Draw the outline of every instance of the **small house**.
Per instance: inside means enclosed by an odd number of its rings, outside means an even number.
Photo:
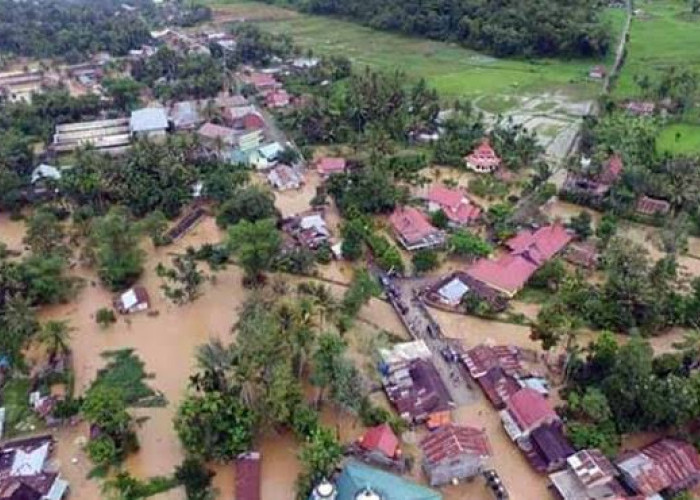
[[[491,455],[490,447],[485,431],[471,427],[448,424],[433,431],[420,442],[420,447],[423,453],[423,469],[428,477],[431,486],[441,486],[474,477],[482,472],[486,462]]]
[[[656,104],[651,101],[637,101],[633,100],[628,102],[625,106],[625,110],[630,114],[636,116],[649,116],[653,115],[656,109]]]
[[[619,472],[611,462],[597,449],[584,449],[568,457],[566,466],[564,470],[550,474],[549,478],[552,491],[556,493],[557,497],[562,500],[599,500],[621,498],[626,498],[625,490],[618,480]]]
[[[600,257],[598,250],[593,242],[587,241],[571,243],[564,254],[564,257],[567,262],[585,269],[594,269],[597,267]]]
[[[442,500],[442,494],[436,491],[408,480],[402,477],[362,463],[356,460],[349,460],[336,480],[337,500]]]
[[[290,97],[286,90],[282,89],[278,89],[268,93],[265,98],[265,102],[268,108],[278,109],[279,108],[284,108],[290,104]]]
[[[314,250],[327,243],[330,238],[330,231],[327,226],[322,212],[318,211],[310,211],[306,213],[284,219],[281,224],[282,231],[291,237],[300,246]]]
[[[484,139],[478,147],[471,153],[464,158],[467,167],[473,171],[479,173],[492,173],[501,166],[501,159],[489,143],[488,139]]]
[[[374,427],[369,428],[357,441],[357,447],[360,451],[360,455],[364,461],[386,466],[394,464],[401,456],[401,450],[399,444],[399,439],[388,424],[384,423]]]
[[[4,443],[0,449],[0,498],[8,500],[61,500],[67,495],[69,485],[51,465],[49,459],[54,446],[53,438],[49,435],[42,435]]]
[[[141,286],[134,286],[114,299],[114,306],[117,311],[122,314],[130,314],[147,310],[150,306],[150,300],[146,289]]]
[[[157,107],[149,107],[136,110],[132,112],[129,124],[132,136],[153,139],[161,139],[165,138],[169,123],[167,114],[165,109]]]
[[[260,452],[249,452],[240,455],[234,460],[235,472],[235,500],[261,500],[261,473]]]
[[[466,298],[472,296],[487,303],[492,310],[501,311],[507,306],[504,296],[492,288],[481,282],[472,278],[466,273],[462,271],[456,271],[445,276],[426,288],[424,298],[433,305],[442,308],[455,309],[459,309]]]
[[[334,174],[344,173],[346,170],[346,162],[345,158],[333,157],[321,157],[316,162],[316,168],[320,176],[325,179]]]
[[[589,78],[599,80],[601,80],[605,78],[607,74],[607,71],[604,65],[596,65],[589,70]]]
[[[279,191],[285,191],[295,189],[300,189],[304,183],[303,176],[294,169],[294,168],[284,164],[279,164],[270,170],[267,176],[268,183],[275,189]]]
[[[426,218],[420,211],[413,207],[397,207],[388,219],[393,228],[395,236],[405,249],[411,251],[427,248],[433,248],[441,246],[445,243],[445,236],[444,232],[432,226]]]
[[[506,409],[500,412],[502,422],[506,431],[513,441],[519,442],[529,437],[532,431],[543,425],[562,422],[559,417],[546,399],[535,390],[528,388],[524,388],[512,395],[507,403]]]
[[[194,130],[202,121],[196,101],[181,101],[174,104],[171,111],[171,121],[175,130]]]
[[[260,147],[251,154],[250,158],[250,162],[257,170],[264,170],[272,167],[276,165],[279,154],[284,150],[283,146],[276,142]]]
[[[481,214],[481,209],[475,205],[458,189],[451,189],[441,185],[435,185],[429,191],[426,198],[428,211],[435,212],[442,210],[446,215],[450,225],[454,227],[461,227],[475,222]]]
[[[260,146],[264,140],[264,135],[262,129],[247,129],[242,131],[237,132],[236,141],[239,149],[245,151],[250,151],[254,150]]]
[[[566,436],[561,422],[555,422],[541,425],[532,431],[529,437],[529,443],[520,441],[519,445],[529,463],[539,472],[552,472],[561,469],[566,465],[566,461],[568,457],[575,453],[575,451]]]
[[[219,125],[209,122],[207,122],[201,126],[197,132],[197,135],[205,142],[212,146],[226,146],[230,147],[236,144],[237,140],[237,136],[236,131],[230,128]]]
[[[668,214],[671,208],[670,203],[667,201],[646,196],[641,196],[636,205],[636,213],[647,216],[664,215]]]

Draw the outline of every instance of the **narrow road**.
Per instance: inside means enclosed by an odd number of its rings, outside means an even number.
[[[374,272],[379,278],[390,303],[399,317],[402,323],[412,337],[417,340],[423,340],[432,352],[432,361],[451,397],[452,401],[456,407],[467,405],[476,401],[478,397],[470,378],[465,369],[456,361],[447,361],[443,355],[444,350],[450,348],[450,344],[442,335],[440,327],[415,292],[419,286],[415,280],[391,278],[380,272]]]
[[[603,91],[604,95],[610,93],[611,83],[620,71],[623,61],[626,43],[628,38],[633,13],[631,0],[627,0],[626,7],[627,14],[624,27],[620,38],[616,52],[616,57],[613,66],[606,76],[604,82]]]

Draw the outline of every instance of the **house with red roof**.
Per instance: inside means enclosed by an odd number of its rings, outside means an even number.
[[[320,176],[325,179],[334,174],[344,173],[346,169],[346,159],[338,157],[321,157],[316,162],[316,168]]]
[[[513,441],[520,442],[526,440],[534,430],[543,425],[547,424],[560,423],[561,421],[559,417],[549,403],[540,393],[533,389],[529,388],[523,388],[511,396],[505,409],[500,412],[501,419],[506,431]]]
[[[600,198],[607,194],[613,185],[615,185],[621,178],[624,168],[622,157],[618,154],[613,154],[602,164],[599,172],[595,173],[589,172],[591,160],[587,159],[582,160],[582,167],[585,172],[579,173],[569,172],[562,190],[573,193],[581,193],[586,194],[594,198]]]
[[[426,198],[428,211],[431,212],[443,211],[447,217],[451,226],[455,227],[459,227],[467,225],[476,221],[481,214],[481,209],[470,201],[463,192],[457,189],[451,189],[443,185],[433,185],[429,191]]]
[[[281,87],[281,85],[272,74],[256,72],[241,76],[241,81],[245,84],[251,85],[255,88],[257,92],[264,92],[273,90]]]
[[[369,428],[358,440],[358,445],[365,453],[364,457],[379,463],[387,463],[400,457],[401,451],[399,444],[399,439],[388,424],[384,423],[374,427]]]
[[[236,458],[234,463],[235,469],[235,500],[261,500],[261,465],[260,461],[261,457],[259,452],[249,452],[240,455]]]
[[[219,125],[209,122],[207,122],[201,126],[197,132],[197,134],[201,139],[210,143],[210,144],[219,143],[226,146],[231,146],[235,144],[237,136],[236,131],[230,128]]]
[[[487,258],[481,259],[465,271],[469,276],[487,285],[508,297],[512,298],[527,282],[540,266],[564,249],[574,237],[562,224],[554,224],[534,230],[523,230],[504,244],[511,252],[495,260]]]
[[[639,198],[636,207],[636,212],[642,215],[653,216],[657,214],[664,215],[670,212],[671,207],[669,202],[665,200],[657,199],[647,196],[643,196]]]
[[[637,116],[649,116],[653,115],[656,108],[656,104],[651,101],[639,101],[633,100],[628,102],[625,106],[626,111],[630,114]]]
[[[488,139],[484,139],[478,147],[471,153],[464,158],[464,160],[468,168],[478,173],[491,173],[500,167],[502,161],[490,144]]]
[[[288,93],[283,89],[279,89],[268,93],[265,98],[265,101],[268,108],[284,108],[290,104],[290,97]]]
[[[405,249],[411,251],[427,248],[433,248],[441,246],[445,243],[445,233],[431,225],[424,214],[414,207],[397,207],[388,219],[393,228],[395,236]]]
[[[448,424],[437,429],[421,440],[420,445],[423,455],[423,469],[428,477],[431,486],[442,486],[458,481],[472,478],[482,472],[487,461],[491,455],[491,450],[485,431],[471,427]]]
[[[684,490],[691,488],[700,483],[700,456],[694,446],[687,442],[678,439],[664,438],[640,450],[624,453],[616,462],[621,471],[624,483],[645,498],[656,498],[656,495],[672,496]]]

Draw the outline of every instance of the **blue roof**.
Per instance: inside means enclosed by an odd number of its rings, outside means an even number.
[[[273,141],[273,143],[263,146],[258,149],[259,153],[268,160],[272,160],[276,159],[278,154],[282,152],[285,149],[278,143]]]
[[[345,466],[336,483],[338,494],[337,500],[355,500],[357,494],[368,487],[381,496],[382,500],[442,500],[442,494],[432,489],[416,484],[401,477],[364,464],[355,460],[351,460]]]
[[[132,132],[147,132],[167,129],[168,125],[168,118],[165,109],[161,108],[142,108],[131,113],[130,126]]]

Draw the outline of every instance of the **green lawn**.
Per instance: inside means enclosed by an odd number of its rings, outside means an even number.
[[[498,94],[507,95],[531,95],[546,92],[562,92],[576,97],[587,98],[596,96],[600,90],[600,83],[587,81],[587,73],[594,61],[575,61],[541,60],[534,62],[519,60],[497,59],[451,44],[404,36],[375,30],[352,23],[329,18],[293,13],[283,16],[271,6],[256,7],[255,3],[243,0],[224,0],[224,5],[216,5],[217,14],[223,18],[238,15],[249,20],[259,20],[263,27],[272,32],[291,34],[302,47],[311,48],[318,54],[337,54],[349,56],[358,66],[367,65],[385,70],[400,69],[411,78],[424,78],[446,98],[469,97]],[[613,32],[618,33],[625,15],[620,11],[611,9],[605,12]],[[502,101],[494,104],[501,110]]]
[[[634,82],[634,75],[649,73],[653,76],[673,65],[691,65],[700,73],[700,16],[690,16],[689,2],[678,0],[654,0],[653,2],[637,1],[635,6],[642,11],[633,18],[628,46],[627,57],[615,89],[615,95],[619,97],[635,96],[639,91]]]
[[[682,154],[693,154],[700,153],[700,125],[696,125],[684,123],[677,123],[666,126],[661,132],[657,138],[657,147],[659,151]]]

